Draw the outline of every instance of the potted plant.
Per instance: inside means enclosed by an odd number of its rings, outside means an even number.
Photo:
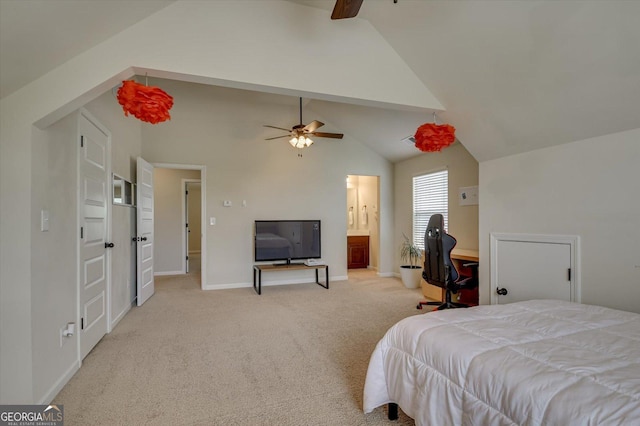
[[[407,262],[409,264],[401,265],[400,270],[402,282],[407,288],[414,289],[419,287],[420,283],[422,268],[419,264],[422,254],[422,250],[412,243],[410,239],[403,233],[404,241],[402,244],[400,255],[403,262]]]

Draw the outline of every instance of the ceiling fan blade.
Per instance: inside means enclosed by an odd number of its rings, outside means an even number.
[[[264,140],[271,140],[278,139],[286,137],[291,137],[290,133],[289,135],[285,135],[276,137],[267,138]]]
[[[305,126],[302,130],[307,133],[311,133],[315,131],[318,128],[324,125],[325,124],[314,119],[314,121]]]
[[[343,138],[343,134],[335,133],[328,133],[318,132],[317,132],[310,133],[310,134],[317,137],[328,138],[341,139]]]
[[[286,131],[290,132],[291,130],[292,129],[288,129],[274,126],[268,125],[262,125],[265,127],[277,129]]]
[[[332,20],[340,19],[349,18],[355,17],[358,13],[361,6],[364,0],[337,0],[333,10],[331,17]]]

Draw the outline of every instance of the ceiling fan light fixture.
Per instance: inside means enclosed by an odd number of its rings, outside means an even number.
[[[294,137],[290,139],[289,142],[290,143],[292,147],[297,148],[298,142],[298,138],[296,137]]]
[[[298,148],[301,149],[309,146],[313,144],[313,140],[303,135],[298,136],[300,137],[293,137],[289,142],[294,148]]]
[[[294,126],[290,129],[268,125],[263,126],[286,131],[290,134],[268,138],[264,140],[270,140],[290,137],[289,142],[292,147],[300,149],[311,146],[314,142],[309,136],[324,138],[342,139],[344,134],[335,133],[317,132],[316,130],[325,125],[322,122],[315,120],[305,126],[302,122],[302,99],[300,96],[299,100],[300,124]]]

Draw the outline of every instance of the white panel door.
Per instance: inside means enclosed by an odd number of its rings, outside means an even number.
[[[81,358],[85,357],[106,333],[108,329],[107,302],[107,288],[109,269],[106,244],[108,236],[108,203],[110,198],[108,161],[109,157],[109,137],[84,116],[80,115],[79,121],[80,143],[79,168],[80,238],[79,260],[80,294],[80,346]]]
[[[494,254],[496,263],[494,287],[492,291],[496,293],[494,296],[499,304],[536,299],[555,299],[572,301],[571,277],[570,273],[571,263],[571,245],[562,243],[531,242],[523,241],[498,241],[496,250]],[[506,295],[497,294],[498,289],[503,289],[507,291]]]
[[[185,250],[184,254],[185,258],[185,273],[189,274],[189,239],[190,235],[189,220],[189,183],[185,181],[185,189],[184,208],[185,214],[184,212],[185,232]]]
[[[154,200],[153,177],[153,166],[138,156],[137,161],[137,183],[136,187],[137,213],[137,306],[140,306],[154,294]]]

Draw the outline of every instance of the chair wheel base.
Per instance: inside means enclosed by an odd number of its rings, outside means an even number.
[[[416,307],[416,309],[422,310],[422,307],[426,305],[427,306],[436,306],[441,305],[442,302],[432,301],[420,301]]]

